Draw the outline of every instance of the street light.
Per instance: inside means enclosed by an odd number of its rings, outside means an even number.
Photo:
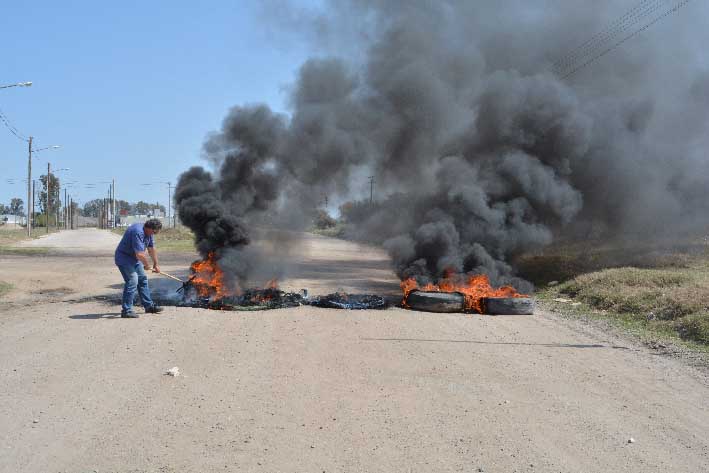
[[[31,151],[35,153],[45,150],[50,149],[58,149],[62,147],[59,145],[52,145],[43,148],[37,149],[32,149]]]
[[[31,227],[32,227],[30,206],[29,203],[31,200],[32,195],[31,184],[32,180],[31,176],[32,166],[32,153],[35,152],[35,153],[49,149],[58,149],[61,147],[58,145],[52,145],[38,149],[33,149],[32,146],[33,137],[31,135],[28,140],[28,180],[27,197],[28,201],[27,220],[27,233],[30,238],[31,236]],[[49,182],[49,169],[48,171],[47,179]],[[48,230],[48,221],[47,223],[47,232]]]
[[[12,84],[8,85],[0,86],[0,89],[15,87],[30,87],[32,84],[32,82],[19,82],[21,83]]]

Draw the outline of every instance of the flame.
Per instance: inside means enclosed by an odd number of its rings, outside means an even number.
[[[273,278],[266,283],[265,286],[266,289],[278,289],[278,282],[276,278]]]
[[[193,274],[192,283],[199,296],[204,297],[209,297],[216,300],[220,299],[231,294],[224,282],[224,273],[217,263],[214,252],[208,254],[206,259],[193,262],[191,266],[191,270]]]
[[[408,308],[407,299],[411,292],[417,290],[431,292],[458,292],[464,294],[465,309],[474,311],[480,313],[484,313],[483,298],[490,297],[529,297],[526,295],[520,294],[511,286],[504,286],[497,289],[493,288],[490,283],[487,275],[478,275],[456,274],[452,271],[448,270],[442,279],[436,284],[429,283],[421,287],[414,278],[409,278],[401,282],[400,285],[404,294],[403,305]]]

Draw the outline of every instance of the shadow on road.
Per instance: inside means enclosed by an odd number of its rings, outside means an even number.
[[[429,342],[452,343],[468,343],[475,344],[498,345],[538,346],[556,348],[607,348],[628,350],[630,348],[627,347],[597,344],[576,344],[554,343],[539,343],[517,342],[493,342],[473,340],[434,339],[417,339],[395,338],[360,338],[364,341],[390,341],[413,342]]]
[[[116,313],[117,312],[111,312],[109,313],[100,313],[88,314],[72,315],[68,317],[71,319],[78,320],[101,319],[113,319],[120,318],[120,312]]]

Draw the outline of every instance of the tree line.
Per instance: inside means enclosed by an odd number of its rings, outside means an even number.
[[[0,203],[0,215],[11,215],[20,216],[24,215],[24,203],[22,199],[18,198],[12,198],[8,206],[7,205]]]
[[[162,212],[164,216],[166,210],[165,206],[158,203],[150,203],[142,201],[138,201],[137,203],[131,203],[127,201],[116,199],[116,210],[118,214],[135,215],[154,215],[158,211]],[[94,199],[85,203],[82,209],[82,215],[90,217],[99,217],[104,205],[104,199]]]

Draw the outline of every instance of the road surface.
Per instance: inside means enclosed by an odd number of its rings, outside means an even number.
[[[709,471],[709,384],[699,371],[621,339],[541,311],[533,316],[491,316],[421,313],[394,308],[384,311],[339,311],[306,307],[247,313],[169,307],[161,314],[121,320],[118,306],[102,299],[119,295],[121,281],[110,257],[117,237],[99,229],[57,233],[39,241],[52,249],[48,256],[0,256],[0,280],[12,282],[17,288],[4,298],[0,314],[0,472],[363,472],[694,472]],[[338,240],[309,236],[283,285],[324,293],[340,288],[388,292],[397,287],[382,251]],[[163,270],[184,274],[192,255],[163,255]],[[172,282],[151,275],[151,284],[170,291]],[[180,377],[165,376],[165,370],[179,366]]]

